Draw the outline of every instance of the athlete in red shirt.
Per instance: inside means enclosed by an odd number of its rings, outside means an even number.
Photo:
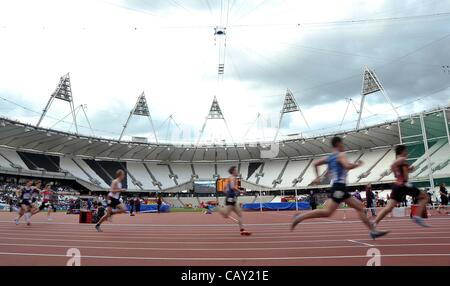
[[[50,215],[51,211],[55,211],[57,209],[56,208],[52,202],[52,200],[53,192],[51,188],[51,184],[47,184],[44,189],[39,193],[42,197],[42,202],[39,208],[32,213],[32,215],[34,215],[40,212],[46,208],[47,208],[47,216],[48,220],[51,220]]]
[[[416,216],[411,216],[414,222],[424,227],[429,226],[425,224],[424,219],[420,216],[426,208],[428,197],[425,192],[420,190],[408,182],[409,178],[409,173],[413,172],[414,168],[407,163],[407,149],[405,145],[400,145],[396,147],[396,159],[391,166],[391,169],[396,179],[392,186],[392,191],[388,202],[385,208],[382,209],[374,222],[377,224],[389,213],[394,209],[397,204],[403,201],[405,196],[408,195],[418,199],[419,205]]]

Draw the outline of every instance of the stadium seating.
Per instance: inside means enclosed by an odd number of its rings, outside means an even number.
[[[155,188],[152,184],[152,179],[150,175],[145,168],[143,164],[144,163],[131,162],[127,162],[127,169],[135,178],[138,181],[143,184],[142,185],[143,189],[150,190]],[[134,189],[139,189],[137,186],[132,183],[130,186],[136,188]],[[129,177],[127,182],[132,182],[132,179]]]
[[[146,163],[147,167],[148,167],[155,178],[157,182],[161,183],[160,187],[163,189],[169,188],[175,186],[175,184],[174,180],[170,178],[169,173],[170,175],[169,169],[167,165],[163,165]]]
[[[11,162],[13,168],[21,168],[26,170],[30,170],[17,153],[16,151],[8,149],[0,149],[0,153],[2,154],[4,158],[10,162]]]
[[[131,190],[162,190],[186,183],[193,179],[193,174],[198,175],[195,179],[206,180],[214,180],[215,176],[228,177],[228,170],[231,165],[239,166],[242,178],[252,183],[271,188],[287,188],[298,187],[303,188],[309,186],[315,178],[313,162],[321,157],[309,157],[287,160],[265,160],[257,162],[247,162],[185,163],[158,164],[154,162],[124,162],[104,161],[26,153],[9,149],[0,149],[0,168],[12,172],[18,168],[31,174],[36,173],[37,176],[42,170],[50,172],[68,173],[75,177],[103,188],[108,189],[117,169],[122,168],[127,171],[127,177],[123,185]],[[357,169],[350,171],[348,177],[348,182],[352,184],[360,183],[361,184],[383,182],[387,182],[394,179],[389,167],[395,157],[394,147],[357,151],[347,153],[348,160],[353,162],[359,159],[363,161],[364,165]],[[432,170],[436,178],[450,176],[450,146],[445,139],[440,139],[430,149]],[[419,156],[412,165],[418,168],[411,177],[415,179],[428,178],[428,164],[425,156]],[[327,170],[325,166],[320,166],[319,171],[320,175],[325,175]],[[327,184],[326,179],[322,184]]]
[[[33,153],[17,152],[17,153],[21,159],[22,159],[29,169],[34,170],[45,170],[51,172],[60,172],[59,165],[59,157],[55,156],[51,156],[40,154]]]
[[[259,184],[264,186],[273,187],[274,183],[274,181],[276,181],[278,177],[281,173],[286,162],[285,160],[278,160],[276,161],[268,161],[264,164],[263,175],[259,180]]]

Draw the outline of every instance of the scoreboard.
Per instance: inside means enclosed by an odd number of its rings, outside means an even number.
[[[193,183],[194,192],[200,194],[211,194],[216,193],[216,180],[198,180]]]
[[[218,179],[216,184],[217,192],[225,192],[228,184],[228,178],[221,178],[219,179]],[[241,189],[241,179],[239,178],[237,178],[237,184],[239,189]]]
[[[217,192],[221,193],[225,192],[228,184],[228,178],[219,178],[221,179],[213,180],[195,180],[193,184],[194,192],[200,194],[212,194]],[[238,188],[241,189],[241,181],[238,177],[237,182]]]

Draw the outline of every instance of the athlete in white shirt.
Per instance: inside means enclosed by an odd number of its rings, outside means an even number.
[[[100,225],[110,217],[115,214],[125,213],[127,211],[126,207],[120,200],[120,193],[126,191],[126,189],[122,188],[122,182],[125,177],[125,172],[120,169],[116,171],[116,179],[112,180],[110,192],[108,193],[107,200],[107,207],[105,215],[102,217],[96,225],[95,228],[100,232],[102,231]]]

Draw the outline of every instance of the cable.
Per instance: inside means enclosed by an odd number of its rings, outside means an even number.
[[[365,24],[376,23],[396,21],[404,21],[417,20],[438,17],[445,17],[450,16],[450,12],[441,12],[443,13],[438,13],[418,15],[398,17],[375,18],[369,19],[357,19],[349,20],[333,21],[311,22],[301,22],[293,24],[286,23],[262,24],[242,24],[232,25],[232,27],[259,27],[282,26],[290,27],[297,26],[301,27],[303,26],[310,27],[317,26],[337,26],[342,25]]]

